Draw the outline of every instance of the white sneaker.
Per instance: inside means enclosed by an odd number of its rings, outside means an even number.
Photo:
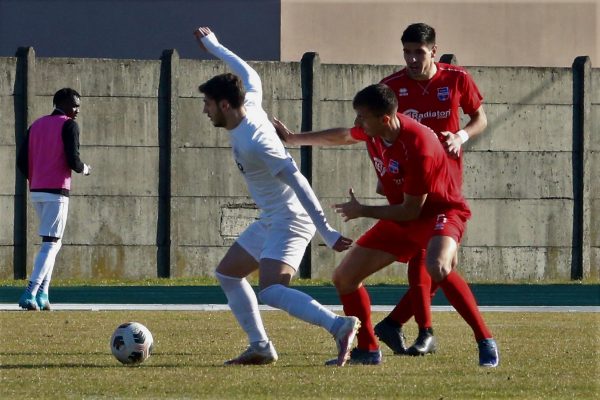
[[[337,361],[337,366],[344,366],[346,362],[350,357],[350,353],[354,339],[361,324],[360,320],[356,317],[351,316],[347,317],[341,317],[345,319],[342,325],[334,336],[338,352]]]
[[[224,365],[257,365],[270,364],[275,362],[278,360],[278,356],[272,342],[269,341],[265,347],[263,347],[256,345],[251,345],[241,354],[237,357],[233,359],[225,361]]]

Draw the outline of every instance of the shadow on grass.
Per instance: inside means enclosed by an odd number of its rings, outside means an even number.
[[[115,366],[101,365],[88,364],[76,363],[54,363],[52,364],[12,364],[0,365],[0,370],[35,369],[40,369],[63,368],[83,368],[104,369],[111,368]]]
[[[86,357],[95,356],[111,356],[110,352],[73,352],[65,353],[53,352],[49,353],[37,352],[0,352],[0,356],[40,356],[44,355],[53,356],[82,356]],[[190,356],[190,357],[202,355],[218,355],[223,353],[217,352],[202,352],[153,352],[150,354],[154,357],[159,356]]]
[[[0,352],[0,356],[40,356],[44,355],[53,356],[83,356],[87,357],[94,356],[105,356],[110,353],[102,352],[76,352],[62,353],[54,352],[50,353],[36,352]]]
[[[231,368],[231,366],[226,366],[222,364],[209,363],[187,364],[183,365],[180,363],[160,363],[150,364],[146,363],[139,365],[128,366],[117,364],[100,364],[64,363],[52,363],[50,364],[0,364],[0,370],[17,370],[21,369],[32,370],[39,369],[68,368],[79,369],[83,368],[90,369],[102,369],[125,368],[135,370],[135,369],[160,368],[168,368],[172,369],[183,368],[187,369],[192,368],[207,368],[224,367]]]

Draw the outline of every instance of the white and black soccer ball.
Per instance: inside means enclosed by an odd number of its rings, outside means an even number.
[[[121,324],[117,327],[112,336],[110,341],[110,345],[112,353],[121,363],[128,365],[134,365],[142,363],[151,355],[153,348],[153,337],[150,331],[143,325],[137,322],[129,322]]]

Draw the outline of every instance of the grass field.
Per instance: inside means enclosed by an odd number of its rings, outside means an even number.
[[[203,398],[226,399],[360,398],[433,399],[600,399],[600,315],[596,313],[486,313],[485,317],[497,338],[501,353],[501,365],[496,369],[478,368],[476,347],[469,329],[455,312],[435,312],[434,321],[440,349],[436,355],[418,358],[394,356],[384,348],[384,363],[380,366],[325,367],[322,362],[334,355],[334,342],[325,331],[294,319],[279,311],[264,312],[265,325],[281,357],[275,365],[250,367],[223,367],[222,362],[245,348],[245,338],[229,312],[184,312],[166,311],[26,312],[0,311],[0,399],[134,398],[138,399],[178,399]],[[155,351],[148,361],[138,367],[123,367],[111,356],[108,341],[118,323],[130,320],[140,321],[151,330],[155,339]],[[411,322],[406,329],[409,340],[415,339],[415,327]],[[373,320],[378,322],[384,314],[375,312]]]

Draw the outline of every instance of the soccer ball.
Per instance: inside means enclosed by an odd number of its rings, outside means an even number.
[[[128,365],[135,365],[143,362],[151,355],[153,348],[153,337],[150,331],[142,324],[135,322],[128,322],[122,324],[116,328],[111,338],[110,343],[112,354],[122,363]]]

